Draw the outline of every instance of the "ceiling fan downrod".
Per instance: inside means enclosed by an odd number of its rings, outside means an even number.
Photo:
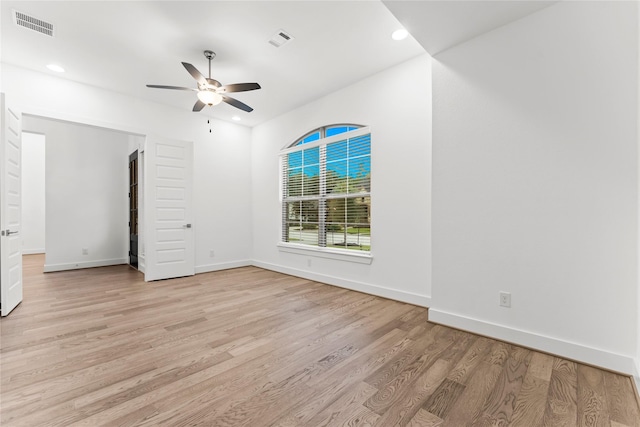
[[[211,60],[215,58],[216,54],[216,53],[210,50],[205,50],[204,52],[204,56],[208,59],[209,70],[208,75],[209,80],[211,77]]]

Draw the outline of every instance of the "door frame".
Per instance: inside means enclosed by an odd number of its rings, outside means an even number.
[[[129,252],[128,250],[129,265],[137,269],[139,264],[139,249],[140,245],[139,238],[139,213],[139,200],[140,196],[139,191],[139,183],[140,179],[139,168],[139,150],[137,149],[129,155],[129,189],[128,193],[129,197],[129,219],[128,223],[129,227]],[[131,169],[133,164],[135,164],[134,170]],[[135,230],[135,234],[131,233]]]

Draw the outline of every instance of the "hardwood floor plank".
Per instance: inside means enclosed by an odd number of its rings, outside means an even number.
[[[360,380],[362,380],[373,367],[382,365],[386,359],[406,347],[409,341],[401,338],[406,334],[402,331],[394,329],[374,342],[369,346],[363,349],[362,353],[339,363],[325,372],[323,376],[310,380],[307,384],[316,390],[313,400],[303,403],[292,409],[292,416],[303,425],[308,424],[312,418],[339,399]],[[374,393],[378,390],[370,386]]]
[[[547,426],[610,425],[614,427],[640,427],[640,413],[629,378],[428,322],[427,309],[252,267],[247,267],[149,283],[128,265],[43,274],[43,256],[24,256],[24,300],[10,316],[0,319],[0,423],[3,427],[128,425],[133,426],[178,426],[209,425],[306,427],[315,425],[346,426],[374,425],[379,427],[500,425]]]
[[[640,427],[640,410],[634,402],[634,396],[624,391],[630,388],[631,379],[620,376],[606,371],[602,371],[604,378],[606,396],[609,415],[612,423],[616,422],[631,427]]]
[[[512,354],[503,366],[503,369],[491,393],[487,398],[484,405],[482,418],[486,420],[491,424],[510,424],[516,401],[521,388],[532,355],[530,351],[520,348],[515,348]]]
[[[311,425],[319,427],[330,427],[336,425],[342,425],[346,419],[352,416],[353,412],[357,412],[361,409],[366,409],[361,404],[377,392],[376,388],[364,382],[360,382],[353,385],[337,399],[313,417],[306,421],[304,425]],[[368,410],[367,414],[371,413]]]
[[[437,427],[442,426],[443,420],[430,413],[423,409],[420,409],[407,425],[407,427]]]
[[[511,423],[512,426],[531,427],[541,426],[549,393],[549,387],[553,357],[536,352],[533,355],[519,394],[516,400]]]
[[[173,325],[167,326],[164,328],[168,331],[172,331],[178,329],[189,327],[195,324],[202,322],[206,322],[208,318],[204,317],[198,317],[198,318],[191,320],[184,321]]]
[[[437,341],[442,342],[442,337],[450,336],[451,332],[448,328],[437,326],[429,331],[423,339],[413,344],[405,351],[397,355],[390,360],[382,367],[367,377],[364,381],[377,388],[381,389],[390,382],[410,363],[421,355],[428,346],[433,344]]]
[[[550,381],[549,394],[543,419],[543,425],[554,426],[573,426],[577,425],[578,416],[577,409],[577,367],[576,363],[556,358],[554,362]]]
[[[358,405],[354,405],[348,408],[342,413],[346,415],[343,420],[338,421],[339,425],[343,425],[349,427],[373,427],[380,415],[374,413],[365,407]]]
[[[453,427],[457,427],[463,425],[471,425],[479,420],[483,412],[483,404],[493,389],[499,377],[502,370],[502,366],[497,364],[488,363],[484,361],[477,365],[472,377],[457,400],[449,410],[447,418],[443,420],[442,426]]]
[[[426,371],[418,376],[411,386],[404,387],[398,391],[397,396],[393,404],[386,409],[378,421],[378,425],[382,426],[389,425],[401,426],[405,425],[413,418],[420,408],[442,383],[447,375],[451,372],[451,368],[457,364],[464,355],[464,350],[469,347],[477,341],[477,337],[463,332],[456,340],[454,344],[441,353],[439,357]]]
[[[456,338],[461,335],[458,333],[451,333],[453,334],[437,336],[435,341],[429,347],[429,351],[420,354],[392,379],[382,387],[378,386],[378,392],[364,403],[365,406],[374,412],[380,415],[384,414],[387,410],[402,398],[404,389],[410,387],[420,375],[428,369],[446,349],[456,343]]]
[[[389,407],[381,416],[377,424],[379,426],[385,426],[389,425],[400,426],[406,425],[414,418],[416,414],[422,410],[421,407],[425,402],[436,390],[445,379],[450,367],[451,363],[443,359],[438,359],[429,369],[414,382],[413,387],[406,389],[397,400],[396,403]]]
[[[583,365],[577,365],[577,410],[580,415],[578,419],[578,425],[583,426],[609,426],[610,422],[605,392],[604,376],[602,371],[592,367]]]
[[[611,427],[630,427],[630,426],[618,423],[619,422],[612,421],[611,423]]]
[[[434,392],[423,406],[426,411],[441,418],[445,418],[466,387],[465,386],[454,381],[452,381],[447,378],[441,384]]]
[[[459,362],[448,375],[448,379],[462,385],[466,384],[472,373],[488,352],[490,348],[491,342],[488,338],[479,338],[474,343],[467,351]]]

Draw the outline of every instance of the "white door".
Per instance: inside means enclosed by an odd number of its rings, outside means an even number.
[[[145,214],[144,225],[146,230],[144,239],[146,263],[145,268],[145,280],[148,281],[193,275],[195,271],[194,266],[194,230],[192,226],[192,212],[193,146],[192,142],[172,140],[156,137],[147,137],[145,145],[145,159],[144,172]]]
[[[20,235],[21,227],[21,114],[9,107],[5,107],[4,94],[0,94],[0,114],[2,118],[2,122],[0,126],[2,135],[0,139],[1,166],[0,203],[0,239],[1,243],[0,256],[0,292],[1,316],[7,316],[22,300],[22,239]]]

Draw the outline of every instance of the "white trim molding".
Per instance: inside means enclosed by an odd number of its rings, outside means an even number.
[[[639,403],[640,405],[640,355],[635,361],[635,363],[633,375],[633,379],[635,383],[635,386],[636,396]]]
[[[45,249],[43,248],[39,249],[27,249],[22,251],[22,254],[25,255],[41,254],[45,254]]]
[[[459,314],[451,313],[430,307],[428,317],[430,322],[436,323],[515,344],[559,356],[565,358],[628,375],[633,375],[638,383],[636,363],[632,357],[611,352],[577,343],[565,341],[560,339],[542,335],[468,317]]]
[[[416,294],[397,290],[365,283],[307,271],[254,260],[251,265],[269,270],[307,279],[364,293],[411,304],[424,307],[429,307],[431,300],[430,296]]]
[[[365,264],[371,264],[373,259],[372,255],[368,252],[357,251],[337,250],[327,248],[283,242],[279,242],[277,245],[279,251],[284,252],[308,256],[318,257]]]
[[[44,264],[44,273],[51,272],[71,270],[99,267],[111,266],[124,264],[128,264],[128,258],[122,258],[120,259],[111,259],[91,261],[71,263],[53,264]]]
[[[254,265],[251,260],[240,260],[238,261],[226,262],[222,263],[203,265],[195,267],[195,274],[211,272],[242,267],[245,267]]]

